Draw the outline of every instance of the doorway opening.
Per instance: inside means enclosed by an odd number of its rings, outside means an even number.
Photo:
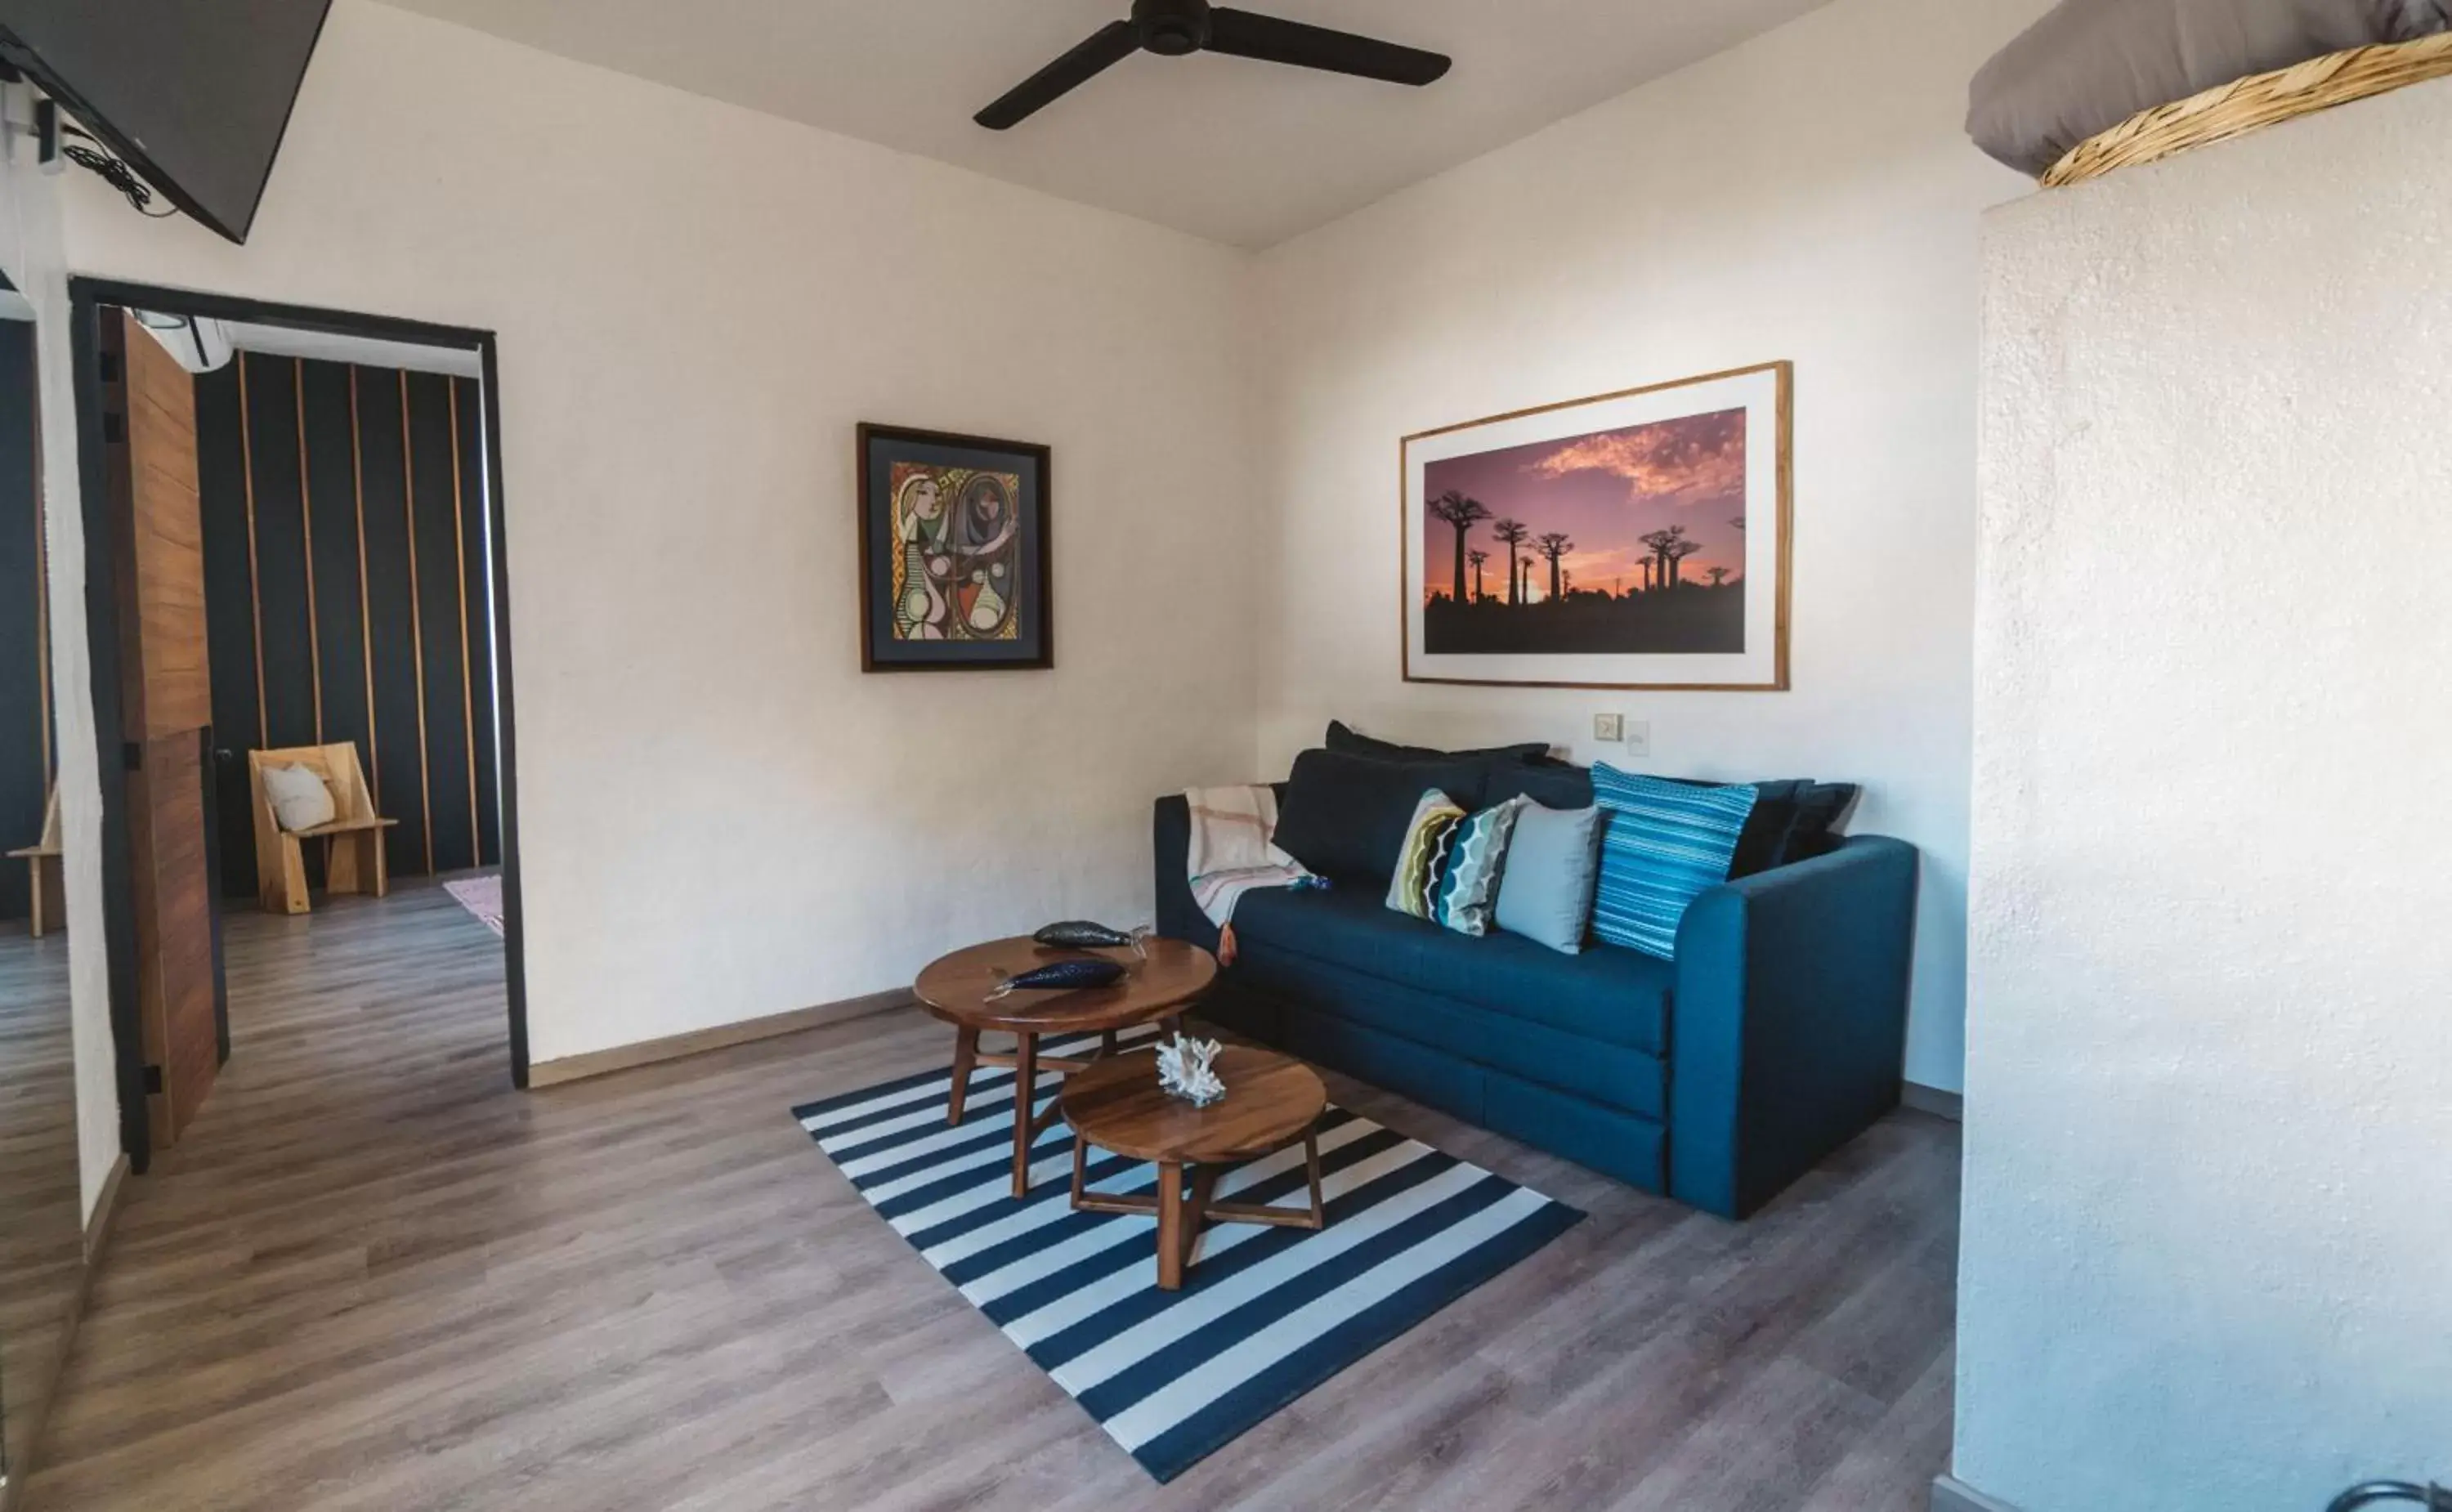
[[[500,997],[511,1084],[528,1083],[496,348],[490,332],[94,280],[71,280],[91,667],[104,804],[105,925],[124,1144],[136,1172],[185,1130],[234,1053],[346,1034],[356,1055],[416,1057],[428,975],[452,980],[432,1001],[460,1015],[452,1055],[465,1058],[466,1016]],[[334,993],[334,957],[350,986]]]

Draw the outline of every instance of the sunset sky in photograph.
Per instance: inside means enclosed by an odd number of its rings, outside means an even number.
[[[1518,519],[1537,537],[1563,530],[1575,543],[1562,562],[1578,589],[1628,588],[1641,583],[1642,536],[1677,523],[1705,547],[1682,564],[1683,579],[1703,582],[1713,566],[1743,573],[1745,535],[1730,522],[1745,514],[1746,411],[1740,408],[1434,461],[1425,470],[1425,500],[1454,490],[1483,502],[1494,519]],[[1435,518],[1424,518],[1422,538],[1426,596],[1446,593],[1452,585],[1455,532]],[[1506,597],[1506,549],[1484,520],[1473,526],[1467,547],[1491,553],[1481,579],[1488,598]],[[1547,593],[1548,564],[1544,559],[1532,575],[1535,597]]]

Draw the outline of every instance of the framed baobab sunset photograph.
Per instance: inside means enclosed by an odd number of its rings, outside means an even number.
[[[1407,437],[1403,444],[1405,588],[1404,672],[1408,680],[1593,687],[1784,691],[1788,683],[1790,365],[1781,363],[1505,415]]]

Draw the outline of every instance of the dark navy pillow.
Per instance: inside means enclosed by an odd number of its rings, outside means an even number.
[[[1783,841],[1777,864],[1783,865],[1812,858],[1837,850],[1842,840],[1841,830],[1862,793],[1859,785],[1810,783],[1797,796],[1794,819]]]
[[[1546,758],[1549,747],[1544,742],[1533,742],[1493,748],[1451,752],[1402,745],[1361,735],[1340,721],[1333,720],[1326,731],[1325,748],[1332,752],[1394,761],[1455,761],[1523,762]]]
[[[1425,792],[1436,788],[1468,812],[1484,808],[1485,761],[1392,761],[1315,749],[1297,756],[1281,807],[1274,842],[1312,871],[1334,879],[1386,884],[1394,871],[1416,806]]]
[[[1517,796],[1525,796],[1548,809],[1572,811],[1591,807],[1593,802],[1592,777],[1588,770],[1572,765],[1517,763],[1492,768],[1486,794],[1487,802],[1493,805]]]

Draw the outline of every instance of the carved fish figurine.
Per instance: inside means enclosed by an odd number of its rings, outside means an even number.
[[[1114,985],[1129,974],[1125,965],[1105,959],[1074,959],[1056,962],[1007,977],[987,994],[988,1000],[997,1000],[1018,991],[1073,991],[1097,989]]]
[[[1038,931],[1032,938],[1041,946],[1067,949],[1107,949],[1131,947],[1139,954],[1146,954],[1142,943],[1150,932],[1139,928],[1128,933],[1093,921],[1074,920],[1050,924]]]

